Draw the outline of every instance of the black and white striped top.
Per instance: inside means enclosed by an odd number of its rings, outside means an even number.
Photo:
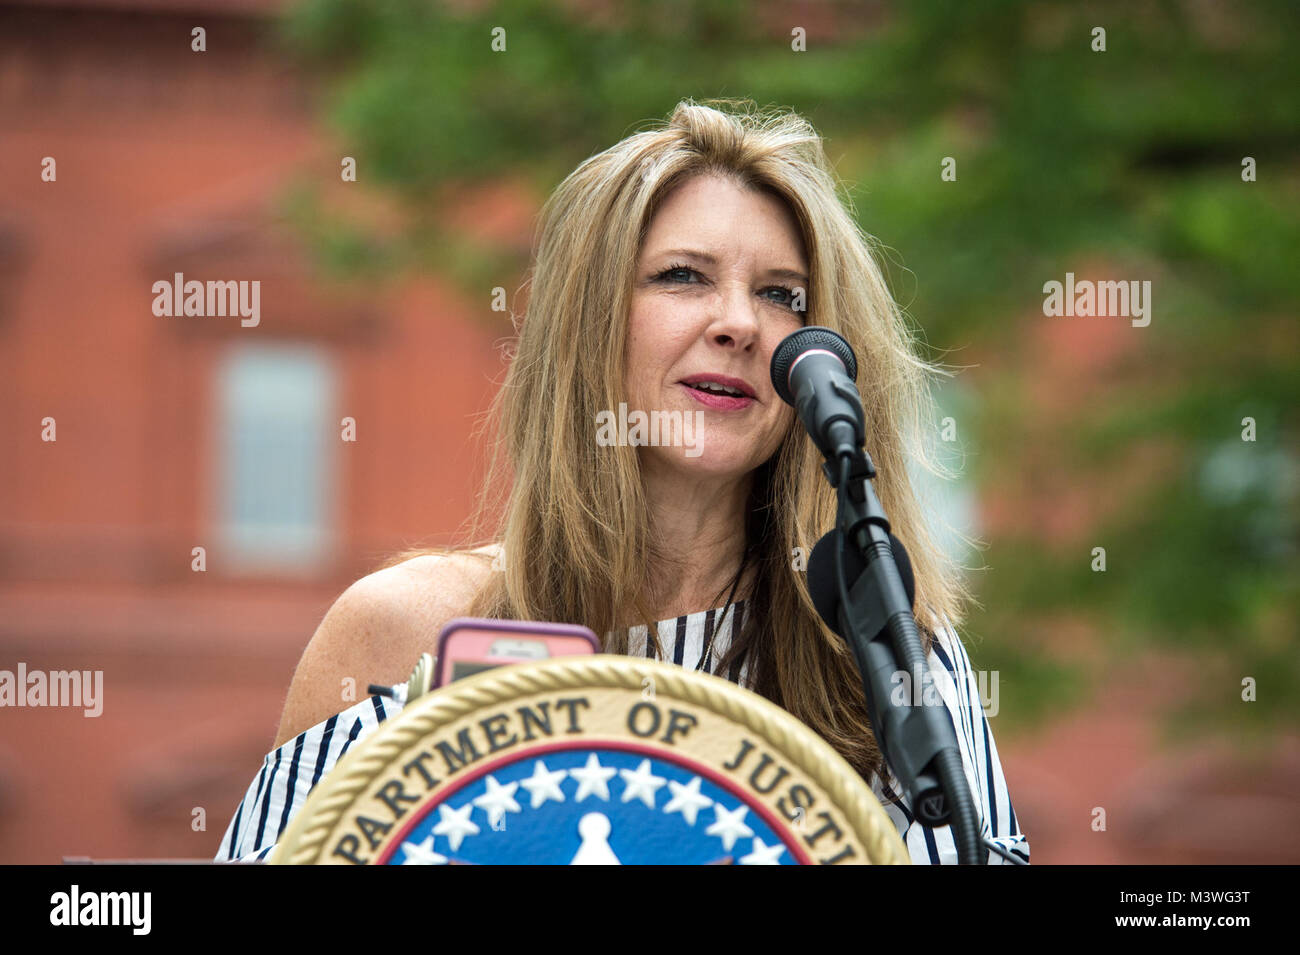
[[[310,792],[348,750],[403,707],[400,703],[386,697],[372,696],[310,728],[265,756],[259,773],[252,780],[222,838],[216,861],[264,861]],[[928,660],[935,685],[954,723],[966,773],[981,817],[984,835],[1028,862],[1029,844],[1019,828],[969,660],[957,636],[951,629],[938,632]],[[729,646],[734,618],[743,619],[743,601],[724,617],[720,610],[704,611],[658,622],[659,642],[672,662],[695,669],[718,619],[723,620],[713,637],[712,667]],[[958,858],[950,827],[932,830],[914,822],[907,796],[891,774],[887,781],[873,775],[871,788],[900,833],[915,864],[955,864]],[[629,630],[629,655],[655,656],[644,626]],[[718,674],[744,686],[751,686],[747,662]],[[1001,856],[990,853],[990,864],[1002,864]]]

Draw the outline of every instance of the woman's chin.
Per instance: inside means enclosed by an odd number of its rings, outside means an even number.
[[[752,446],[737,447],[728,442],[709,442],[707,433],[702,433],[697,444],[678,447],[646,447],[641,449],[643,467],[712,479],[741,479],[757,467]]]

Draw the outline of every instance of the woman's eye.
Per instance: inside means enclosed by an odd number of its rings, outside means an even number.
[[[699,272],[691,267],[681,266],[675,266],[664,270],[656,276],[656,280],[677,284],[694,284],[703,278]],[[794,290],[785,286],[772,286],[763,290],[761,296],[775,304],[788,307],[794,305]]]
[[[791,307],[794,303],[794,291],[788,287],[780,286],[774,286],[764,290],[764,297],[777,304]]]

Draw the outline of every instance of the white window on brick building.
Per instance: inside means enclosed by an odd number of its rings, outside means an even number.
[[[215,403],[215,493],[218,554],[208,553],[209,567],[235,573],[309,574],[328,562],[336,539],[335,499],[338,465],[337,372],[324,348],[308,344],[248,344],[233,346],[217,363]]]

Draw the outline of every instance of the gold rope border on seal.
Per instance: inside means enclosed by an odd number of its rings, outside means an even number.
[[[811,777],[826,792],[866,847],[870,864],[910,864],[910,857],[894,825],[861,777],[829,744],[790,714],[761,696],[715,676],[656,661],[601,654],[506,666],[483,672],[421,697],[390,719],[342,759],[311,794],[268,861],[272,864],[311,864],[317,860],[323,843],[351,804],[397,756],[434,731],[484,707],[547,691],[582,689],[642,689],[645,677],[652,678],[657,692],[708,709],[760,735],[767,744]]]

